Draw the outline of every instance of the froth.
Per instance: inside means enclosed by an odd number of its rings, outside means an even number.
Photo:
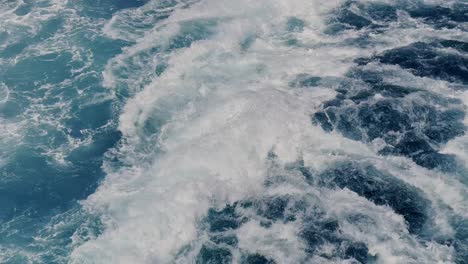
[[[266,191],[264,183],[272,166],[265,160],[272,151],[284,165],[301,160],[307,168],[320,172],[337,162],[351,159],[374,164],[408,184],[421,189],[434,202],[441,233],[450,234],[449,221],[443,217],[445,204],[451,204],[456,214],[464,214],[464,187],[455,187],[458,180],[442,179],[443,173],[424,170],[409,159],[379,156],[373,146],[345,138],[337,132],[327,133],[317,126],[312,126],[310,117],[323,102],[334,97],[336,92],[319,84],[312,87],[298,87],[292,84],[303,73],[331,81],[344,77],[354,64],[354,58],[403,44],[414,36],[402,36],[392,39],[392,32],[402,32],[401,28],[395,29],[376,42],[383,43],[374,50],[361,50],[353,46],[344,48],[337,44],[361,32],[351,31],[335,36],[325,34],[327,14],[342,2],[295,1],[265,1],[203,1],[180,8],[170,8],[171,15],[163,21],[149,21],[142,30],[133,31],[133,21],[125,18],[133,15],[139,20],[157,1],[140,8],[118,13],[105,27],[106,35],[135,43],[109,62],[103,73],[104,85],[111,89],[126,89],[133,97],[127,101],[119,118],[119,130],[125,135],[117,154],[126,165],[121,168],[108,168],[106,178],[97,191],[82,203],[85,209],[102,216],[106,229],[102,235],[76,248],[71,255],[72,263],[102,262],[127,263],[172,263],[186,246],[202,247],[196,240],[200,235],[199,224],[210,207],[220,208],[248,197],[256,197]],[[293,180],[275,192],[294,193],[300,195],[320,194],[313,201],[338,220],[345,235],[369,246],[369,253],[382,257],[383,263],[452,262],[453,248],[435,243],[420,244],[410,232],[403,216],[396,214],[388,205],[377,205],[347,189],[325,190],[294,185]],[[276,223],[267,229],[254,220],[235,231],[241,248],[255,248],[258,252],[280,263],[307,261],[326,262],[319,257],[308,260],[304,253],[304,241],[297,235],[298,223]],[[400,82],[418,79],[421,86],[435,81],[417,78],[396,67],[386,67],[395,72]],[[446,83],[436,82],[440,87],[432,87],[433,92],[447,91]],[[357,210],[365,215],[361,222],[351,221]],[[424,25],[413,34],[432,34]],[[187,25],[197,25],[191,35],[185,31]],[[447,30],[446,36],[454,36],[456,32]],[[322,252],[333,251],[324,245]],[[160,64],[164,64],[163,70],[156,72]],[[405,178],[404,172],[412,174]]]

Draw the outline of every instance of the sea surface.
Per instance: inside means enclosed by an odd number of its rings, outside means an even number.
[[[370,263],[397,264],[468,263],[468,2],[464,0],[0,0],[0,264],[92,264],[164,264],[168,263],[225,264]]]

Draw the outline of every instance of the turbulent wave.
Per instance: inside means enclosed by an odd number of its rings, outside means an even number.
[[[335,0],[331,1],[277,0],[148,0],[0,1],[0,263],[468,263],[468,139],[466,135],[468,94],[468,5],[465,1],[411,0]]]

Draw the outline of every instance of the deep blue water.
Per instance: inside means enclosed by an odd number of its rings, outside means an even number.
[[[407,1],[320,1],[128,0],[60,1],[0,0],[0,263],[402,263],[468,263],[468,141],[467,130],[468,80],[468,4],[464,1],[411,0]]]

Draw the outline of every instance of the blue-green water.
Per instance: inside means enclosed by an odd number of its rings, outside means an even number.
[[[468,95],[468,4],[464,1],[367,1],[239,0],[86,0],[68,1],[46,0],[0,0],[0,263],[468,263],[468,139],[466,135]]]

